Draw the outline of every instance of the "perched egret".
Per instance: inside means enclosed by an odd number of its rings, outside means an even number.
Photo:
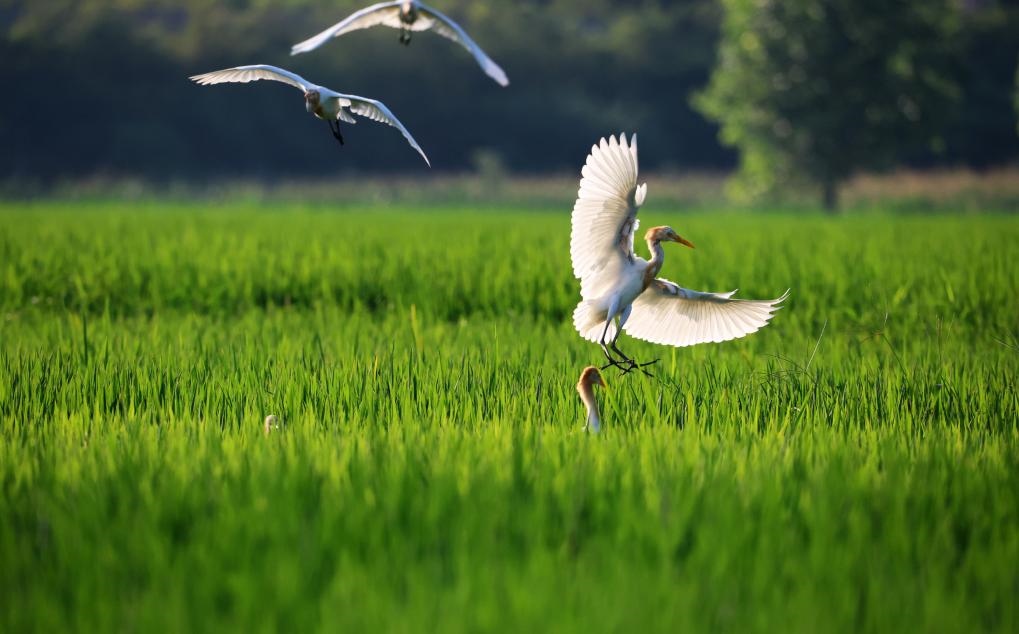
[[[507,86],[509,82],[505,73],[466,33],[458,24],[440,12],[416,0],[395,0],[375,4],[354,13],[345,19],[322,32],[292,47],[291,55],[312,51],[330,39],[349,32],[379,25],[400,29],[400,42],[405,45],[409,45],[412,32],[430,30],[459,44],[471,53],[485,72],[502,86]]]
[[[603,387],[607,387],[597,367],[589,366],[583,370],[578,381],[576,388],[587,410],[587,429],[592,432],[598,432],[600,429],[600,417],[596,399],[595,399],[593,386],[597,385]]]
[[[574,326],[584,339],[599,343],[608,361],[605,367],[614,366],[626,372],[655,362],[640,364],[618,349],[617,342],[621,329],[636,338],[659,344],[685,346],[708,342],[720,342],[742,337],[765,326],[789,292],[774,300],[744,300],[731,298],[735,292],[711,293],[688,290],[657,276],[665,260],[661,242],[674,242],[693,248],[693,244],[667,226],[653,227],[644,236],[653,258],[648,262],[634,253],[633,242],[639,223],[636,216],[646,197],[647,185],[637,183],[638,167],[636,136],[628,143],[624,134],[618,138],[611,137],[592,148],[582,172],[578,195],[572,214],[571,256],[574,275],[580,280],[582,300],[573,313]]]
[[[430,161],[410,133],[389,109],[380,101],[358,96],[338,93],[331,90],[311,83],[296,74],[274,66],[262,64],[236,67],[193,76],[189,78],[202,86],[224,83],[245,83],[261,80],[273,80],[293,86],[303,91],[307,111],[327,122],[333,135],[342,146],[344,140],[340,130],[340,120],[355,125],[354,114],[379,122],[385,123],[398,129],[413,148],[418,151],[430,167]]]

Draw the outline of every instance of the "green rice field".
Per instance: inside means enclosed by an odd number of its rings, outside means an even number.
[[[579,293],[569,263],[569,207],[473,209],[238,203],[0,203],[0,632],[1015,632],[1019,630],[1019,224],[1014,215],[853,213],[842,216],[645,208],[642,225],[671,224],[698,249],[667,248],[663,276],[692,288],[770,299],[791,288],[790,300],[766,328],[744,340],[676,350],[621,338],[621,347],[641,360],[660,359],[651,378],[605,371],[602,434],[587,434],[574,384],[584,366],[601,362],[600,349],[578,338],[569,321]],[[283,427],[265,436],[263,418],[277,415]]]

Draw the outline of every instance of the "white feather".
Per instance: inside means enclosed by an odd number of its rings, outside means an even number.
[[[704,293],[683,288],[667,280],[658,278],[633,302],[633,310],[623,329],[633,337],[655,343],[680,347],[712,342],[716,343],[743,337],[764,327],[788,296],[788,291],[780,297],[772,300],[752,300],[732,299],[733,293]]]
[[[397,128],[408,142],[422,157],[430,167],[430,161],[420,146],[407,129],[381,101],[355,95],[343,94],[309,82],[299,75],[278,67],[260,64],[230,68],[193,76],[189,78],[201,85],[211,85],[223,83],[245,83],[261,80],[273,80],[293,86],[305,92],[313,91],[318,92],[322,101],[322,110],[330,118],[335,118],[348,123],[356,123],[351,113]]]
[[[292,47],[291,54],[294,55],[314,50],[333,38],[357,30],[377,26],[383,26],[417,32],[431,30],[438,34],[459,44],[471,54],[487,75],[504,87],[510,84],[506,74],[467,34],[458,24],[441,12],[417,0],[411,3],[418,16],[410,24],[401,20],[401,7],[405,4],[404,0],[395,1],[378,3],[360,10],[325,30]]]

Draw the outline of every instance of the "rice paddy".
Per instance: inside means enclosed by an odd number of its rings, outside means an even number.
[[[605,372],[602,434],[587,435],[574,385],[582,367],[601,362],[601,351],[574,334],[569,318],[578,297],[569,262],[569,209],[487,209],[257,204],[47,202],[0,204],[0,631],[547,631],[936,632],[1017,631],[1019,584],[1019,223],[1009,215],[894,215],[871,211],[834,218],[808,214],[713,212],[647,207],[642,225],[671,224],[699,248],[667,250],[663,276],[688,287],[770,299],[791,288],[790,302],[763,331],[738,341],[676,350],[622,338],[621,347],[643,361],[660,357],[652,378]],[[262,420],[276,414],[282,426],[266,437]]]

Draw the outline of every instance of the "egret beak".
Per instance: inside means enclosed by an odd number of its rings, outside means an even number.
[[[680,244],[681,244],[690,248],[695,248],[694,244],[682,237],[677,235],[675,241]]]

